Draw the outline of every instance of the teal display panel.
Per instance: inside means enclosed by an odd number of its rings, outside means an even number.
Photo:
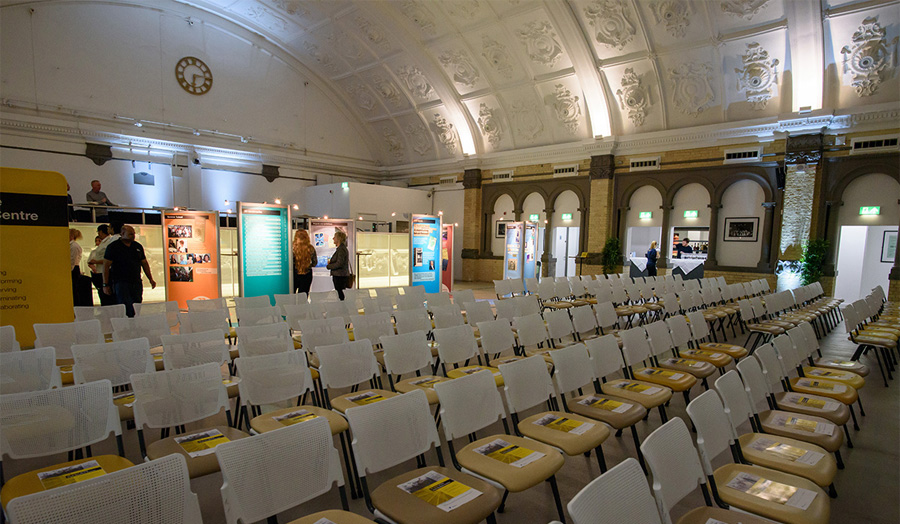
[[[428,293],[436,293],[441,291],[440,271],[441,267],[441,220],[440,216],[420,215],[413,214],[412,219],[412,225],[410,229],[411,239],[411,248],[410,252],[411,260],[411,286],[423,286]]]
[[[289,294],[292,290],[290,231],[290,213],[287,205],[258,204],[238,202],[238,229],[240,281],[240,293],[242,297],[268,296],[274,306],[274,294]]]

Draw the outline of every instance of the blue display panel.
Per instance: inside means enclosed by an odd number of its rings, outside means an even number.
[[[523,271],[523,278],[535,278],[536,268],[537,246],[537,237],[538,229],[536,223],[526,222],[525,226],[523,256],[524,256]]]
[[[428,293],[436,293],[441,291],[440,275],[441,265],[441,220],[440,216],[420,215],[413,214],[412,218],[411,237],[411,248],[410,252],[411,260],[411,276],[410,283],[414,286],[423,286]]]
[[[522,268],[523,223],[519,222],[507,223],[506,228],[504,256],[504,279],[522,279]]]
[[[238,202],[238,223],[241,296],[248,297],[267,295],[274,306],[274,294],[286,294],[291,292],[292,281],[289,208],[285,205],[254,204]]]

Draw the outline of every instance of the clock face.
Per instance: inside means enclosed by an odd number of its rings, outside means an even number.
[[[194,57],[183,57],[177,64],[175,70],[176,78],[183,89],[189,93],[196,95],[200,95],[204,94],[210,90],[212,85],[213,79],[210,68],[201,59]]]

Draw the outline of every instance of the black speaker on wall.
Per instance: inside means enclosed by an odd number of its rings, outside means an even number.
[[[780,166],[776,168],[775,172],[776,178],[776,183],[777,189],[781,190],[785,190],[786,179],[785,172],[786,174],[785,168]]]

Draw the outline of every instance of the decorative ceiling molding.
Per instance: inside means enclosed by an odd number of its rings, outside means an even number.
[[[736,68],[735,71],[738,75],[738,88],[746,97],[754,110],[764,110],[777,88],[777,68],[779,59],[769,59],[769,53],[756,42],[747,43],[747,49],[742,58],[743,68]]]
[[[556,63],[564,54],[561,44],[556,40],[556,33],[548,22],[530,22],[516,32],[518,37],[525,47],[527,53],[532,62],[549,67],[553,67]]]
[[[687,27],[690,25],[690,16],[693,10],[686,0],[660,0],[651,3],[650,6],[655,18],[657,24],[664,24],[666,29],[673,37],[680,38],[684,38]]]
[[[595,32],[594,36],[598,43],[621,50],[632,41],[636,33],[636,23],[633,18],[633,13],[625,0],[595,0],[582,10]]]
[[[673,84],[673,102],[676,108],[682,112],[691,116],[696,117],[715,102],[716,96],[711,83],[710,76],[712,69],[705,63],[690,62],[680,64],[675,68],[668,71],[669,79]]]
[[[646,114],[651,105],[649,93],[646,87],[642,86],[640,75],[635,74],[633,68],[626,68],[622,77],[621,88],[616,91],[616,94],[619,99],[621,109],[628,112],[627,116],[636,127],[643,125]]]
[[[578,96],[573,95],[569,89],[562,84],[556,84],[553,95],[548,96],[548,100],[558,121],[565,127],[570,134],[577,134],[580,119],[582,114]]]
[[[877,16],[865,18],[852,37],[852,42],[842,48],[841,52],[843,56],[843,73],[851,77],[851,84],[855,89],[858,97],[872,96],[884,79],[892,77],[896,68],[895,54],[897,50],[898,36],[888,43],[885,29],[879,24]]]
[[[450,155],[455,155],[457,147],[457,136],[453,124],[448,122],[443,116],[437,113],[434,116],[433,124],[437,130],[439,141],[445,148]]]
[[[499,119],[495,115],[496,109],[489,108],[485,103],[480,103],[479,114],[477,122],[483,133],[494,148],[498,146],[503,136],[503,129]]]
[[[765,7],[769,0],[723,0],[720,5],[722,11],[727,14],[745,19],[750,20]]]

